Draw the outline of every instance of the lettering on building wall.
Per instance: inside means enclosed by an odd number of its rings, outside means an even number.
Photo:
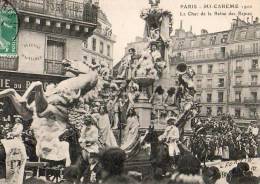
[[[43,58],[43,56],[38,54],[41,53],[42,48],[39,44],[31,43],[26,43],[22,45],[23,49],[23,51],[21,55],[24,60],[25,58],[25,61],[41,61]]]

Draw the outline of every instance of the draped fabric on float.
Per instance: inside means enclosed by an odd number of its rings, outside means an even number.
[[[22,184],[23,182],[24,172],[26,160],[27,159],[26,150],[24,145],[21,139],[20,139],[14,138],[16,139],[8,140],[2,139],[1,141],[5,149],[6,155],[6,180],[5,182],[9,184]]]

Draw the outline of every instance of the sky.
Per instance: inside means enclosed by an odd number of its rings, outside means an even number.
[[[247,20],[247,17],[252,17],[251,14],[255,17],[260,17],[260,0],[161,0],[159,7],[171,11],[173,15],[173,29],[180,28],[180,20],[183,20],[183,27],[186,31],[190,30],[190,25],[195,34],[200,34],[201,29],[205,29],[209,32],[216,32],[230,29],[232,19],[236,18],[239,12],[247,14],[238,16],[242,19]],[[118,62],[124,55],[124,49],[129,42],[133,42],[136,36],[143,36],[144,26],[144,21],[140,17],[141,10],[149,7],[148,0],[99,0],[100,7],[107,15],[109,20],[112,24],[113,34],[117,35],[116,42],[114,46],[114,64]],[[207,5],[215,6],[213,5],[239,4],[239,8],[221,8],[217,9],[211,8],[202,8]],[[214,15],[215,11],[227,13],[227,15]],[[205,17],[200,15],[202,11],[206,13]],[[234,15],[228,15],[229,11],[236,14]],[[210,17],[207,13],[209,12],[213,14]],[[188,5],[192,6],[194,8],[187,8]],[[194,13],[199,13],[196,17]],[[186,16],[182,16],[184,12]],[[190,16],[188,16],[189,12]]]

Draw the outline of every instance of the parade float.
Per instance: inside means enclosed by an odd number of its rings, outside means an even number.
[[[178,80],[178,85],[173,81],[167,92],[169,97],[175,102],[169,105],[164,105],[165,101],[155,102],[156,97],[165,95],[160,84],[160,79],[167,74],[169,65],[168,58],[171,40],[170,36],[172,29],[172,15],[169,11],[159,8],[160,1],[150,1],[150,8],[142,9],[140,16],[145,22],[144,39],[146,42],[146,46],[141,54],[137,55],[134,48],[130,48],[127,56],[123,58],[116,77],[113,81],[119,86],[122,84],[129,87],[123,89],[133,98],[129,102],[133,102],[132,107],[137,111],[139,120],[139,133],[132,139],[132,143],[128,144],[128,148],[121,144],[121,148],[125,150],[128,154],[127,169],[141,172],[144,176],[160,165],[167,165],[167,157],[160,160],[165,160],[166,162],[156,163],[155,158],[161,156],[154,152],[156,149],[158,141],[157,137],[163,132],[166,127],[166,123],[161,123],[164,121],[166,122],[168,118],[175,118],[183,141],[185,132],[190,132],[191,128],[189,124],[191,119],[197,114],[197,107],[193,99],[194,95],[196,91],[193,83],[194,71],[184,63],[179,64],[176,69]],[[152,150],[142,147],[146,142],[150,144]],[[122,133],[119,133],[119,140],[121,140]],[[119,126],[119,132],[121,132],[122,126]],[[121,123],[126,122],[121,119]],[[134,85],[138,86],[133,89]]]

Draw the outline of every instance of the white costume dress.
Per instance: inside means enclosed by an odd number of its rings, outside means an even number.
[[[179,139],[179,131],[177,127],[173,125],[169,126],[167,126],[164,132],[159,138],[159,140],[167,139],[166,140],[166,144],[168,145],[169,149],[169,155],[172,156],[179,155],[180,153],[180,151],[177,144],[177,140]]]
[[[101,114],[97,123],[97,125],[99,129],[99,133],[101,142],[105,144],[105,146],[110,147],[116,147],[118,146],[116,141],[115,137],[111,128],[109,117],[107,113],[106,113],[102,115]]]

